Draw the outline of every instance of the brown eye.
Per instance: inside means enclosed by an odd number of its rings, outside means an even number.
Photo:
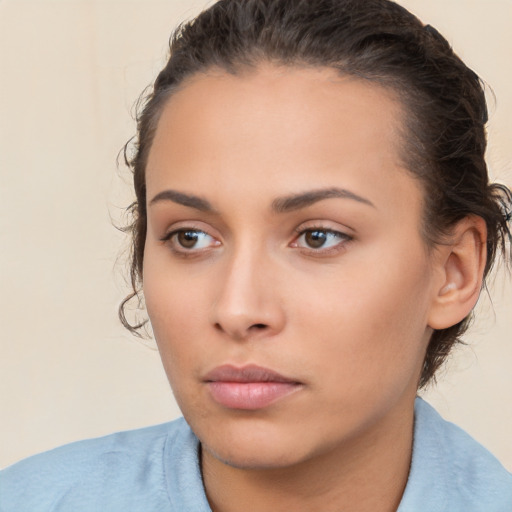
[[[314,248],[320,248],[326,243],[329,234],[325,231],[313,230],[315,231],[308,231],[304,234],[304,238],[305,242],[309,247]]]
[[[293,244],[293,246],[307,249],[314,250],[320,254],[330,250],[334,250],[338,247],[341,249],[347,241],[353,240],[351,236],[341,232],[329,229],[317,228],[303,230]]]
[[[179,253],[193,253],[221,245],[220,242],[210,235],[200,230],[194,229],[178,229],[163,237],[162,241],[168,243],[173,251]]]
[[[179,245],[187,249],[193,249],[199,240],[199,236],[205,233],[201,233],[197,231],[181,231],[176,234],[176,238]]]

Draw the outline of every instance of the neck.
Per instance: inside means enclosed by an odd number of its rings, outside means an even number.
[[[407,482],[412,452],[414,413],[410,405],[406,411],[402,409],[393,413],[355,439],[348,441],[328,452],[289,467],[265,469],[243,469],[230,466],[221,461],[204,449],[202,455],[203,478],[208,498],[213,512],[233,512],[242,510],[262,512],[278,512],[292,509],[298,512],[317,510],[323,512],[394,512],[398,507]]]

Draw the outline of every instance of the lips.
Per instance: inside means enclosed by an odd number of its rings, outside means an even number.
[[[230,365],[223,365],[212,370],[205,376],[204,380],[214,401],[220,405],[231,409],[254,410],[261,409],[283,399],[302,388],[302,383],[265,368],[254,365],[248,365],[240,368]]]

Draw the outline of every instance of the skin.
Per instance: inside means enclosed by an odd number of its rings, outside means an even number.
[[[305,510],[395,511],[406,484],[411,455],[414,399],[433,320],[440,308],[437,298],[447,279],[446,254],[429,253],[421,236],[422,192],[418,182],[404,169],[400,157],[402,107],[389,92],[373,84],[337,75],[330,69],[285,68],[261,64],[257,69],[234,75],[215,70],[192,78],[170,98],[162,113],[147,164],[148,227],[143,276],[146,304],[164,366],[178,404],[201,443],[203,479],[212,510],[226,511]],[[213,400],[203,376],[222,364],[255,364],[271,369],[300,383],[296,391],[262,409],[246,411],[224,407]],[[330,197],[283,211],[275,211],[276,200],[310,191],[343,189],[362,198]],[[319,248],[309,244],[314,228],[326,239]],[[195,231],[191,242],[179,230]],[[168,194],[169,189],[188,196]]]

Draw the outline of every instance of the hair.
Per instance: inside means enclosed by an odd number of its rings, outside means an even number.
[[[141,289],[147,217],[146,204],[145,168],[160,115],[168,98],[192,76],[216,68],[232,74],[255,68],[264,61],[286,66],[326,67],[376,84],[393,92],[404,107],[401,155],[408,171],[421,182],[424,192],[422,234],[428,249],[444,241],[457,222],[470,215],[481,217],[487,226],[487,258],[484,273],[484,282],[500,249],[505,255],[511,238],[507,223],[512,199],[510,191],[504,185],[490,184],[485,160],[487,109],[483,84],[479,77],[454,53],[449,44],[433,27],[424,25],[406,9],[388,0],[220,0],[191,21],[178,27],[171,37],[169,59],[157,78],[150,93],[141,99],[138,108],[136,138],[124,147],[125,161],[133,172],[136,200],[128,209],[133,221],[127,229],[132,237],[131,269],[130,273],[133,290],[122,303],[119,310],[121,322],[132,332],[138,333],[148,320],[130,325],[124,310],[134,297],[142,306]],[[432,332],[418,387],[423,387],[429,382],[470,323],[470,315],[456,325]]]

